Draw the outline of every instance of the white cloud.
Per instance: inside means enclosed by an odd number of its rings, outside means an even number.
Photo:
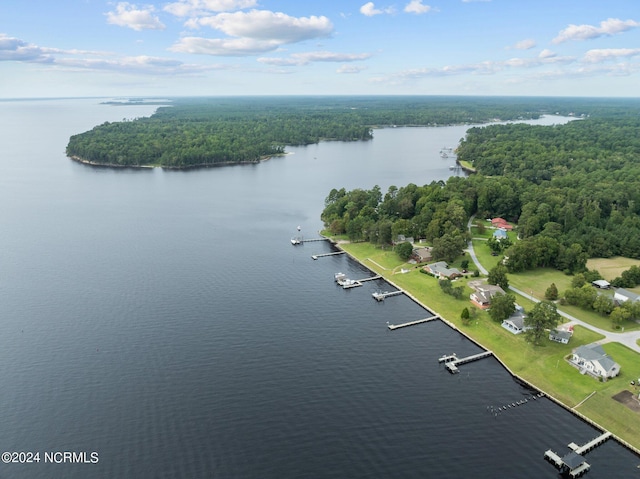
[[[108,23],[124,27],[127,27],[137,31],[148,29],[164,29],[165,27],[157,16],[153,16],[154,8],[152,5],[146,6],[139,8],[135,5],[125,2],[121,2],[116,5],[116,12],[109,12],[106,14]]]
[[[249,38],[211,39],[197,37],[184,37],[168,49],[171,51],[183,53],[211,55],[216,56],[247,56],[261,54],[270,51],[276,50],[281,44],[281,42],[272,40],[257,40]]]
[[[422,0],[412,0],[404,7],[404,12],[409,13],[419,14],[423,14],[428,12],[433,8],[430,6],[422,4]]]
[[[616,49],[594,49],[587,51],[583,57],[583,61],[587,63],[600,63],[609,60],[616,60],[621,57],[626,58],[640,55],[640,49],[638,48],[633,49],[627,48],[620,48]]]
[[[277,42],[281,44],[298,42],[319,37],[329,37],[333,30],[333,26],[328,18],[323,16],[299,17],[293,17],[283,13],[260,10],[253,10],[248,12],[223,13],[194,20],[193,25],[209,26],[230,36]]]
[[[508,69],[529,69],[554,64],[569,64],[575,62],[575,58],[571,57],[559,57],[552,53],[547,51],[544,55],[542,54],[537,57],[525,58],[513,58],[503,61],[485,61],[472,64],[450,65],[438,68],[425,68],[413,69],[402,71],[384,78],[379,78],[375,81],[390,81],[394,83],[408,79],[417,78],[452,76],[469,74],[476,75],[492,75]]]
[[[351,62],[364,60],[370,58],[371,54],[367,53],[355,54],[336,53],[324,51],[318,51],[314,52],[296,53],[287,58],[259,58],[258,61],[267,64],[281,66],[296,66],[305,65],[314,62]]]
[[[5,34],[0,34],[0,61],[13,61],[39,63],[54,63],[56,55],[106,55],[106,52],[89,51],[73,49],[69,50],[47,47],[40,47],[26,42],[14,37],[10,37]]]
[[[359,73],[365,69],[366,68],[362,66],[352,65],[343,65],[337,69],[335,73],[344,74],[354,74]]]
[[[0,61],[38,62],[50,62],[53,60],[46,49],[28,43],[16,38],[7,36],[4,34],[0,34]]]
[[[544,49],[540,52],[539,57],[539,58],[543,59],[547,59],[556,57],[557,55],[556,53],[548,49]]]
[[[552,40],[553,43],[557,44],[573,40],[584,40],[597,38],[603,36],[609,36],[629,30],[640,26],[640,22],[629,20],[624,21],[619,19],[610,18],[601,22],[600,26],[586,25],[577,25],[571,24],[566,28],[560,31],[557,37]]]
[[[360,7],[360,13],[366,16],[373,16],[383,14],[390,14],[395,13],[395,8],[392,6],[381,9],[376,8],[374,2],[368,2]]]
[[[536,44],[535,40],[531,39],[526,39],[516,43],[513,47],[515,49],[523,50],[527,50],[535,47],[537,45]]]
[[[233,11],[253,7],[257,5],[257,0],[179,0],[179,1],[167,4],[164,8],[165,11],[179,17],[202,15],[212,12],[218,12]]]

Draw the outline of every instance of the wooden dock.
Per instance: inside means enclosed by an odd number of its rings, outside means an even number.
[[[396,325],[390,324],[387,321],[387,326],[389,330],[393,330],[397,329],[411,326],[424,323],[438,319],[440,319],[439,316],[435,316],[431,317],[409,322]]]
[[[603,443],[609,439],[613,435],[608,431],[593,439],[587,443],[582,446],[578,446],[576,443],[571,443],[567,446],[571,449],[576,453],[581,455],[592,450]]]
[[[377,276],[374,276],[357,280],[356,281],[361,283],[369,281],[378,280],[376,279],[381,279],[381,276],[379,275],[375,275]]]
[[[311,256],[313,260],[317,260],[319,258],[324,257],[338,255],[347,253],[344,251],[338,251],[336,252],[326,253],[313,255]]]
[[[582,455],[594,449],[612,437],[612,433],[607,431],[582,446],[579,446],[573,442],[567,445],[573,451],[562,457],[550,449],[544,452],[544,458],[558,469],[563,474],[571,478],[577,478],[589,471],[591,465],[585,461]]]
[[[492,351],[487,350],[480,353],[462,358],[458,358],[455,353],[451,355],[445,355],[438,359],[439,362],[445,364],[445,366],[450,373],[454,374],[459,372],[458,365],[478,360],[493,355]]]
[[[396,290],[398,291],[384,292],[376,292],[372,293],[372,296],[376,301],[381,302],[379,301],[384,301],[385,298],[399,295],[404,294],[404,291],[400,290]]]
[[[302,239],[301,240],[302,243],[313,242],[326,241],[330,241],[330,239],[328,238],[320,237],[320,238]]]

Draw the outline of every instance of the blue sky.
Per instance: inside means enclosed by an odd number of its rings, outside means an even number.
[[[640,96],[640,2],[636,0],[410,0],[373,2],[345,0],[189,0],[126,2],[97,0],[1,0],[0,5],[0,97],[246,95],[316,94],[525,95],[574,96]]]

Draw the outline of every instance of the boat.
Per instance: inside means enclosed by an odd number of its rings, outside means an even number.
[[[298,237],[292,237],[291,240],[292,245],[298,245],[302,244],[302,240]]]

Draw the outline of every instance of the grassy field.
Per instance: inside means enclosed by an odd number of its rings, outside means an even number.
[[[621,275],[622,272],[628,269],[633,265],[640,265],[640,260],[630,259],[632,258],[616,257],[611,258],[599,258],[589,259],[587,263],[587,268],[591,270],[593,269],[599,271],[603,278],[610,281]]]
[[[460,315],[463,308],[470,307],[469,295],[472,290],[467,285],[468,279],[458,279],[456,285],[465,285],[465,294],[462,299],[457,300],[442,293],[437,280],[431,276],[421,273],[419,267],[402,262],[393,251],[378,249],[369,243],[343,244],[344,249],[366,266],[408,292],[428,308],[455,325],[462,332],[495,353],[511,371],[543,391],[553,396],[569,407],[574,407],[595,391],[594,395],[578,407],[580,412],[635,447],[640,449],[640,415],[615,400],[611,397],[625,389],[638,393],[630,383],[631,378],[637,380],[640,376],[640,355],[619,344],[612,343],[602,346],[621,366],[621,376],[606,382],[600,382],[588,376],[582,375],[564,360],[575,347],[604,339],[600,335],[579,326],[574,327],[574,333],[569,346],[546,341],[543,346],[535,347],[525,341],[522,335],[513,335],[491,319],[487,312],[478,310],[474,319],[467,325],[463,325]],[[555,282],[559,289],[571,279],[560,273],[558,277],[551,271],[510,276],[510,281],[526,290],[533,289],[535,296],[542,297],[549,284]],[[534,304],[521,298],[516,299],[526,310]],[[400,273],[403,269],[409,272]]]

